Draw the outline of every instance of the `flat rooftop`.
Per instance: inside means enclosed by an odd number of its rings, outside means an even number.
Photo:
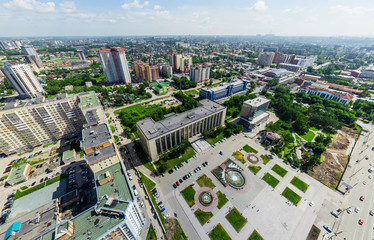
[[[90,92],[78,94],[80,101],[79,106],[83,109],[85,109],[93,107],[97,107],[99,104],[96,95],[94,91],[90,91]]]
[[[235,86],[236,85],[243,84],[244,80],[238,79],[233,80],[231,83],[224,82],[218,85],[219,86],[209,87],[204,87],[200,90],[203,90],[209,92],[216,92],[223,89],[227,89],[227,87],[231,85]]]
[[[112,180],[100,186],[98,184],[97,189],[97,190],[99,198],[106,195],[115,199],[119,199],[125,201],[132,201],[132,196],[123,171],[120,163],[117,163],[100,171],[96,173],[96,178],[100,177],[100,175],[104,175],[108,171],[111,176]]]
[[[82,130],[82,136],[81,147],[85,150],[90,148],[95,147],[108,141],[111,139],[110,131],[107,125],[106,124],[102,124],[97,126],[85,129]]]
[[[270,100],[266,98],[262,97],[256,97],[256,98],[245,101],[244,104],[249,105],[253,107],[258,107],[269,102],[270,102]]]
[[[7,181],[12,181],[10,180],[16,181],[17,179],[21,179],[23,176],[23,172],[24,172],[26,167],[30,165],[27,163],[25,164],[23,164],[16,167],[13,167],[10,172],[8,176]]]
[[[74,157],[74,150],[70,150],[63,152],[63,161],[68,160]]]
[[[108,146],[95,151],[85,155],[85,159],[87,160],[88,164],[95,162],[101,159],[104,159],[112,155],[116,152],[114,145],[115,144],[112,144]]]
[[[148,118],[141,120],[136,123],[138,127],[143,133],[147,139],[152,139],[162,135],[166,133],[180,128],[184,126],[199,120],[204,117],[205,117],[222,110],[226,108],[225,107],[215,102],[208,99],[204,99],[199,102],[199,107],[196,108],[183,113],[177,114],[173,116],[167,118],[156,123],[152,118]]]

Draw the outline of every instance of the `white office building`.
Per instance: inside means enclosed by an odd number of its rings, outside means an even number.
[[[43,67],[42,62],[38,54],[34,48],[35,47],[29,46],[22,46],[21,49],[25,56],[25,59],[27,63],[35,64],[38,68],[42,68]]]
[[[19,93],[20,97],[24,97],[33,98],[42,95],[44,91],[41,85],[38,81],[31,69],[28,65],[24,64],[20,64],[15,61],[7,61],[1,69],[4,74],[10,82],[15,90]]]

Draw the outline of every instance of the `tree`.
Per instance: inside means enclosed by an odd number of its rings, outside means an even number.
[[[225,137],[229,137],[233,135],[234,133],[235,132],[231,129],[227,128],[225,128],[224,133]]]

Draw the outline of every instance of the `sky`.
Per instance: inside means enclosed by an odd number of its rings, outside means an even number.
[[[77,0],[73,1],[57,0],[0,0],[0,37],[43,36],[117,36],[140,35],[242,35],[273,34],[283,36],[374,36],[374,0],[368,0]]]

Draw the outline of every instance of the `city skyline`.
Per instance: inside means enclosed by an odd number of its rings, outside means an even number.
[[[34,36],[101,36],[146,35],[248,35],[265,34],[273,34],[281,36],[374,36],[369,30],[374,21],[371,16],[374,11],[374,2],[362,0],[353,2],[346,0],[341,1],[333,0],[326,2],[319,0],[313,2],[289,0],[280,2],[273,0],[238,0],[234,3],[222,1],[190,1],[186,4],[178,1],[155,0],[137,0],[93,2],[86,0],[79,1],[11,0],[0,0],[0,20],[4,23],[2,29],[3,37]]]

